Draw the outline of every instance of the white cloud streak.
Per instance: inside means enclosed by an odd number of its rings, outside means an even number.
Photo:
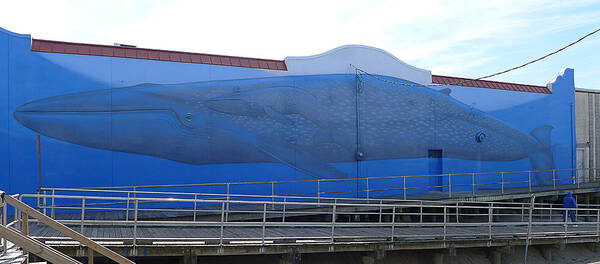
[[[599,2],[587,0],[557,1],[534,0],[530,1],[345,1],[338,0],[328,1],[124,1],[111,0],[99,2],[58,0],[36,2],[12,1],[5,3],[0,13],[0,26],[21,33],[29,33],[38,38],[106,44],[117,42],[135,44],[142,47],[255,57],[281,59],[287,56],[313,55],[346,44],[361,44],[379,47],[416,66],[431,69],[437,74],[477,77],[536,57],[582,35],[591,28],[600,24]],[[561,69],[563,61],[572,58],[554,60],[557,65],[542,65],[499,79],[539,83]],[[582,82],[600,87],[600,82],[587,77]],[[584,68],[582,76],[592,76],[589,72],[598,71]],[[533,74],[533,78],[525,79],[522,73]]]

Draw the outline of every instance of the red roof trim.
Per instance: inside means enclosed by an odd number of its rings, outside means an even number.
[[[76,43],[36,39],[32,39],[32,46],[31,50],[35,52],[58,53],[82,55],[102,56],[165,61],[204,64],[252,68],[287,71],[287,67],[284,61],[241,57],[226,56],[196,53],[137,48],[90,44]]]
[[[541,86],[522,84],[503,82],[483,80],[477,80],[466,78],[455,77],[436,75],[432,75],[432,83],[437,84],[448,84],[446,85],[458,84],[459,86],[476,87],[495,89],[504,90],[536,93],[553,94],[546,86]]]
[[[196,53],[127,47],[66,42],[36,39],[32,39],[32,46],[31,50],[35,52],[58,53],[84,55],[116,57],[138,59],[177,62],[203,64],[274,70],[287,71],[286,61],[240,57]],[[514,91],[550,94],[552,93],[547,87],[513,83],[482,80],[476,80],[465,78],[436,75],[432,75],[432,82],[435,84],[454,84],[458,83],[462,86],[485,88]]]

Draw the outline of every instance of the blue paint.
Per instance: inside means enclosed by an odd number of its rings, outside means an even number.
[[[45,186],[92,186],[200,183],[359,177],[440,173],[460,173],[546,169],[568,169],[574,167],[573,70],[567,70],[553,83],[551,95],[455,86],[443,91],[422,87],[392,85],[367,76],[356,78],[354,74],[333,74],[281,76],[281,72],[245,68],[77,55],[37,53],[30,52],[30,37],[0,31],[0,114],[0,151],[8,154],[0,157],[1,189],[14,193],[34,192],[37,187],[37,158],[35,152],[35,132],[42,134],[43,178]],[[353,190],[365,188],[359,181],[325,182],[322,187],[331,190]],[[402,180],[370,181],[370,188],[402,188]],[[301,193],[314,191],[314,184],[296,184],[276,191]],[[476,183],[497,182],[501,176],[493,174],[475,179]],[[434,184],[423,178],[407,181],[407,187]],[[442,157],[433,161],[427,158],[429,149],[442,149]],[[470,184],[471,176],[452,177],[452,184]],[[232,192],[271,193],[269,188],[257,190],[240,187]],[[527,174],[505,175],[505,181],[526,179]],[[535,179],[551,179],[547,172],[533,175]],[[380,76],[393,81],[411,83],[398,78]],[[447,177],[440,177],[435,183],[447,184]],[[357,152],[363,152],[362,161],[357,162]],[[223,187],[215,187],[210,191],[223,192]]]

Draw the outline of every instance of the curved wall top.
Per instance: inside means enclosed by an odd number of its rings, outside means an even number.
[[[284,58],[287,66],[289,75],[335,74],[340,73],[354,73],[355,71],[351,64],[370,73],[394,77],[422,84],[429,84],[432,82],[431,71],[418,68],[410,65],[400,60],[391,54],[381,49],[360,45],[345,45],[323,53],[311,56],[293,56]]]
[[[8,34],[9,35],[14,37],[25,38],[29,38],[32,36],[29,34],[21,34],[17,33],[4,29],[5,28],[0,27],[0,33]]]

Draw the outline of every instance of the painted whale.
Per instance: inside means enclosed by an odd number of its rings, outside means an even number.
[[[452,97],[449,89],[436,90],[426,87],[394,85],[366,76],[361,77],[353,74],[329,74],[321,75],[290,76],[177,84],[144,84],[128,87],[83,92],[42,99],[19,106],[13,116],[23,125],[44,135],[64,141],[94,148],[147,155],[192,164],[280,162],[309,175],[321,178],[346,178],[345,173],[333,167],[330,163],[377,160],[427,157],[429,149],[441,149],[445,158],[485,161],[513,161],[529,157],[533,170],[546,170],[555,168],[550,145],[551,126],[541,126],[525,133],[481,111],[460,102]],[[537,173],[537,180],[549,179],[550,175]],[[398,82],[408,82],[400,79],[380,76]]]

